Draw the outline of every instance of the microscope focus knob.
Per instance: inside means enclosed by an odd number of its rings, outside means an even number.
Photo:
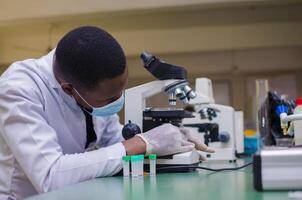
[[[122,130],[122,134],[125,140],[129,139],[133,137],[137,134],[141,133],[141,129],[140,128],[137,124],[133,123],[129,120],[128,124],[125,125]]]
[[[220,134],[219,132],[218,138],[220,142],[227,143],[228,142],[230,138],[230,134],[227,132],[221,132]]]

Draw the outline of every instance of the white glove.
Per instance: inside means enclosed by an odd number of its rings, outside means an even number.
[[[200,160],[204,161],[207,159],[199,152],[201,151],[210,153],[214,153],[215,151],[203,143],[201,141],[199,136],[198,138],[198,133],[192,132],[191,132],[183,127],[182,127],[178,129],[180,129],[180,130],[183,134],[184,139],[195,144],[195,148],[200,155]]]
[[[159,156],[171,155],[176,153],[185,152],[193,150],[195,146],[194,143],[187,141],[183,134],[178,127],[174,126],[171,124],[164,124],[160,126],[150,130],[144,133],[135,135],[142,138],[146,144],[146,155],[151,154],[156,154]]]

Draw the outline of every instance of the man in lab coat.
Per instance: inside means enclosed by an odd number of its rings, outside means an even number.
[[[84,26],[73,30],[65,35],[59,42],[56,49],[38,59],[30,59],[13,63],[0,78],[0,199],[21,199],[28,196],[53,190],[97,177],[114,175],[122,169],[121,158],[126,155],[155,153],[159,155],[164,155],[191,150],[195,148],[206,151],[212,151],[198,141],[190,140],[186,133],[171,125],[167,124],[161,126],[128,140],[123,140],[121,133],[121,125],[117,114],[123,106],[124,100],[123,91],[127,85],[128,75],[128,70],[124,53],[117,41],[107,32],[96,27]]]

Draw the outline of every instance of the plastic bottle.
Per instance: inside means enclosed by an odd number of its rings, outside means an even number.
[[[131,170],[132,178],[138,178],[138,159],[137,155],[133,155],[132,157],[131,155]]]
[[[137,155],[138,159],[138,164],[137,162],[138,168],[138,176],[139,178],[143,178],[144,166],[144,155]]]
[[[150,169],[149,175],[151,176],[155,176],[156,174],[156,154],[150,154],[149,157],[149,171]]]
[[[298,145],[302,145],[302,120],[298,120],[294,121],[294,123],[295,143],[296,147]],[[297,98],[296,101],[296,107],[294,111],[294,114],[302,114],[302,98]]]
[[[123,166],[123,176],[125,177],[129,177],[130,175],[130,156],[123,156],[122,160]]]

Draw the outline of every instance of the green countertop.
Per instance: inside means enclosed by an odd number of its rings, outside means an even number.
[[[288,199],[288,192],[256,192],[253,187],[252,166],[247,167],[247,168],[235,171],[212,172],[203,170],[199,170],[195,172],[179,173],[158,174],[154,177],[147,176],[142,179],[134,180],[121,177],[114,177],[98,178],[71,186],[65,188],[60,190],[31,197],[30,200],[62,199],[67,200],[71,199],[74,200],[87,200],[99,200],[104,199],[108,200],[112,199],[116,200],[123,199],[168,199],[172,200],[195,199],[214,200],[218,199],[235,200],[254,200],[258,199],[269,200],[281,200]],[[240,166],[251,159],[246,159],[244,160],[239,160],[235,163],[220,162],[218,163],[204,163],[200,165],[213,168],[231,167]]]

